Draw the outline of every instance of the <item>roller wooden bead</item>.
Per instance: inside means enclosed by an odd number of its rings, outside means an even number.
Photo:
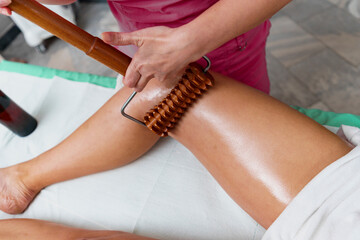
[[[162,101],[148,112],[144,117],[144,122],[149,129],[162,137],[166,137],[168,134],[175,126],[190,105],[195,101],[211,87],[214,85],[214,78],[208,73],[204,73],[201,66],[195,63],[191,63],[180,81]]]

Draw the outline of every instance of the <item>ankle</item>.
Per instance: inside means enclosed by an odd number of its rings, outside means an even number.
[[[25,187],[31,191],[36,192],[38,192],[45,187],[47,187],[40,183],[42,182],[37,181],[38,178],[35,175],[33,171],[30,171],[26,163],[25,161],[25,163],[21,163],[10,167],[7,169],[9,171],[22,182]]]

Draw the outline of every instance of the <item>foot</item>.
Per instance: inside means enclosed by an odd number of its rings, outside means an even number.
[[[18,214],[24,212],[25,210],[39,192],[41,190],[35,190],[31,189],[26,185],[22,179],[22,173],[15,168],[17,167],[10,167],[8,168],[0,169],[0,210],[6,213],[11,214]]]

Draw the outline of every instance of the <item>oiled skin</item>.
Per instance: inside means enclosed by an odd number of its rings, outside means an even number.
[[[267,229],[287,205],[308,182],[324,168],[351,150],[347,143],[331,132],[311,119],[277,100],[247,86],[233,81],[217,74],[212,73],[217,81],[215,87],[194,105],[181,120],[174,132],[170,135],[182,143],[199,159],[232,198],[259,223]]]

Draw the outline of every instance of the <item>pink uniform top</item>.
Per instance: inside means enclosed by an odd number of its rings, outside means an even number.
[[[178,27],[191,21],[215,3],[218,1],[216,0],[140,0],[108,0],[111,10],[121,26],[127,31],[132,31],[143,28],[161,25],[171,27]]]
[[[270,24],[268,20],[266,22],[252,30],[224,44],[207,55],[212,62],[212,69],[265,92],[269,92],[269,82],[266,69],[265,52],[265,43],[269,32]],[[123,0],[107,0],[110,8],[118,23],[123,31],[130,32],[141,29],[160,25],[175,28],[190,22],[218,1],[219,0]],[[222,16],[218,16],[220,22]]]

